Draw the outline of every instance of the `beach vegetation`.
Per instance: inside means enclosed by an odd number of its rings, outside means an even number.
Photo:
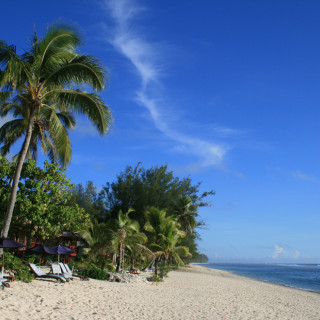
[[[84,246],[81,256],[74,260],[73,265],[85,275],[101,279],[105,277],[105,272],[124,272],[127,268],[131,270],[151,268],[155,269],[155,279],[165,277],[168,271],[191,260],[191,254],[194,258],[199,257],[196,244],[197,230],[199,223],[198,204],[194,205],[190,196],[182,196],[173,203],[169,214],[167,210],[150,206],[145,209],[143,218],[138,219],[145,223],[141,225],[133,216],[140,217],[132,207],[124,213],[120,208],[115,218],[112,210],[106,210],[111,205],[106,203],[105,190],[99,193],[91,181],[84,186],[80,185],[74,186],[66,176],[66,169],[57,164],[45,162],[43,168],[37,167],[34,160],[27,160],[23,165],[21,173],[16,208],[17,215],[13,217],[10,235],[15,238],[19,238],[21,234],[29,241],[46,241],[53,242],[66,231],[75,233],[80,237]],[[10,185],[15,168],[15,164],[0,156],[0,171],[1,199],[0,218],[4,219],[6,204],[10,195]],[[146,181],[142,181],[141,188],[146,190],[151,186],[143,187]],[[35,259],[24,255],[25,259]]]
[[[5,269],[10,270],[11,274],[12,272],[16,280],[20,280],[26,282],[30,282],[34,279],[34,275],[32,274],[31,273],[29,268],[28,268],[25,260],[18,257],[8,251],[4,251],[5,259]]]
[[[2,135],[4,146],[3,152],[8,153],[17,136],[21,136],[24,140],[16,161],[14,173],[12,180],[11,192],[1,235],[7,238],[13,214],[21,171],[26,157],[36,151],[35,146],[37,140],[53,161],[55,154],[63,165],[67,165],[71,160],[71,150],[68,146],[70,142],[66,131],[75,122],[65,122],[61,114],[77,113],[87,115],[100,134],[106,134],[111,124],[111,111],[96,92],[104,89],[106,77],[106,71],[98,60],[92,56],[80,54],[76,51],[82,43],[80,33],[73,27],[66,24],[53,24],[46,31],[44,36],[39,39],[36,29],[30,43],[30,49],[19,56],[14,45],[9,45],[4,41],[0,41],[0,113],[5,114],[11,111],[16,118],[24,120],[19,122],[11,122],[2,129]],[[92,90],[88,92],[80,87],[84,85]],[[9,134],[8,138],[3,137],[5,132]]]
[[[99,280],[108,280],[109,278],[109,273],[104,269],[99,267],[94,264],[92,264],[87,268],[79,269],[78,272],[79,275],[87,276],[87,277]]]
[[[150,248],[155,254],[157,262],[161,259],[163,263],[162,265],[161,278],[165,277],[164,276],[167,265],[170,258],[174,259],[179,266],[183,266],[184,264],[180,256],[185,257],[189,255],[189,249],[184,246],[178,246],[180,240],[186,236],[186,233],[180,229],[180,225],[174,216],[166,216],[166,211],[152,208],[146,212],[147,222],[145,225],[145,230],[154,235],[152,238],[153,242],[150,244]],[[157,275],[157,266],[156,268],[156,277]]]
[[[64,230],[72,231],[79,231],[89,227],[91,222],[88,214],[77,205],[73,206],[68,205],[68,199],[71,197],[70,190],[73,186],[66,177],[65,170],[58,164],[53,164],[46,161],[43,168],[37,167],[34,160],[28,160],[23,166],[21,174],[16,204],[16,215],[13,216],[11,235],[25,234],[29,240],[33,238],[43,241],[61,234]],[[3,198],[2,202],[8,201],[10,193],[10,175],[14,170],[15,164],[5,161],[1,158],[1,162],[6,165],[0,167],[0,183],[5,187],[0,191]],[[0,208],[0,217],[4,219],[6,204]]]

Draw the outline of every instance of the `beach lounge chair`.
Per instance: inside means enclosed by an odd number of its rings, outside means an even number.
[[[57,282],[64,283],[69,280],[60,275],[52,274],[48,274],[46,273],[42,270],[38,268],[35,264],[30,263],[28,264],[31,270],[36,277],[37,278],[42,278],[44,279],[49,278],[57,280]]]
[[[52,274],[54,274],[62,276],[67,279],[73,280],[72,274],[70,274],[64,271],[65,270],[61,268],[61,264],[55,263],[51,263],[51,270]]]
[[[2,272],[4,273],[0,273],[0,278],[5,278],[7,280],[11,281],[11,282],[15,280],[14,276],[13,274]]]
[[[82,280],[89,281],[89,277],[81,275],[75,274],[71,271],[68,265],[68,264],[60,262],[60,264],[59,262],[61,268],[64,274],[65,273],[66,273],[74,277],[77,277],[81,279],[79,280]]]
[[[8,283],[9,279],[5,278],[0,278],[0,289],[3,290],[5,286],[6,287],[10,287],[10,284]]]
[[[4,290],[5,286],[4,284],[5,282],[4,283],[1,279],[0,282],[0,289],[3,290]]]

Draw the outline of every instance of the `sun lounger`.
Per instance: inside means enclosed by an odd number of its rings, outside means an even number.
[[[6,278],[0,278],[0,289],[3,290],[5,286],[6,287],[10,287],[10,284],[7,282],[10,281]]]
[[[4,283],[6,283],[0,280],[0,289],[3,290],[4,290],[5,286]]]
[[[74,277],[77,277],[81,279],[79,280],[84,280],[89,281],[89,277],[85,276],[72,273],[72,272],[69,267],[68,264],[60,262],[59,264],[63,272],[68,274]]]
[[[37,278],[45,278],[43,279],[49,278],[57,280],[57,282],[61,282],[64,283],[69,280],[60,275],[52,274],[48,274],[46,273],[42,270],[38,268],[35,264],[30,263],[28,264],[31,270]]]
[[[14,275],[12,274],[3,272],[2,274],[0,271],[0,278],[4,278],[10,281],[14,281]]]
[[[62,269],[61,264],[55,263],[51,263],[51,270],[52,274],[54,274],[62,276],[67,279],[73,280],[72,274],[70,274],[64,271],[64,269]]]

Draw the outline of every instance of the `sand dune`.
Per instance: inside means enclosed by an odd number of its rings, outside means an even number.
[[[139,319],[155,320],[160,319],[255,319],[288,319],[315,320],[320,319],[320,294],[264,283],[243,277],[235,276],[227,272],[207,269],[198,265],[178,271],[171,272],[165,282],[148,284],[142,282],[134,283],[113,283],[102,281],[92,280],[88,282],[76,280],[70,283],[62,284],[39,280],[35,280],[29,284],[14,281],[11,288],[1,291],[0,316],[1,320],[28,319]]]

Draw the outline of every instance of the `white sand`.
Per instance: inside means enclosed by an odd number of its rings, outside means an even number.
[[[62,284],[47,281],[35,280],[30,284],[14,282],[10,288],[0,292],[1,301],[0,306],[0,320],[29,319],[128,319],[146,319],[150,320],[167,319],[240,319],[244,320],[253,319],[291,319],[316,320],[320,319],[320,294],[264,283],[243,277],[235,276],[223,271],[212,270],[197,266],[179,271],[171,272],[164,283],[151,284],[139,283],[111,283],[103,281],[92,280],[88,282],[76,280],[70,283]]]

